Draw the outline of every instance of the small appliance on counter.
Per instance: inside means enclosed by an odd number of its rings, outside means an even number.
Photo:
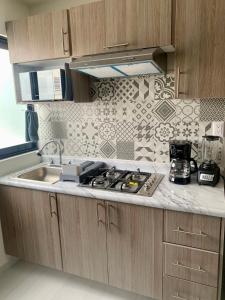
[[[175,141],[171,141],[169,146],[170,152],[170,156],[171,166],[169,176],[169,180],[174,183],[179,184],[186,184],[190,183],[191,179],[191,174],[192,174],[198,171],[197,163],[191,156],[192,143],[190,141],[174,140]]]
[[[218,157],[219,143],[220,137],[218,136],[214,136],[211,135],[207,136],[203,136],[202,147],[202,162],[199,168],[198,173],[198,183],[201,185],[205,185],[214,186],[219,182],[220,178],[220,169],[217,163],[218,161]]]

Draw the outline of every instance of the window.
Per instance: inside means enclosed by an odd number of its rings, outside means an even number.
[[[30,142],[26,142],[25,133],[25,113],[26,107],[21,105],[16,105],[14,84],[12,68],[9,58],[9,52],[7,48],[7,42],[6,38],[0,36],[0,159],[33,150],[36,145]]]

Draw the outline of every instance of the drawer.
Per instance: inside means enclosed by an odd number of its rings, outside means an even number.
[[[170,277],[169,276],[165,276],[163,282],[163,300],[193,300],[191,299],[200,300],[217,300],[217,289],[215,288],[188,281]]]
[[[219,252],[220,242],[221,219],[219,218],[199,215],[187,213],[183,213],[170,211],[165,211],[164,220],[164,241],[171,243],[202,249],[210,251]]]
[[[164,258],[165,258],[164,267],[164,271],[166,275],[168,275],[195,282],[215,287],[217,287],[218,283],[218,272],[219,254],[202,250],[181,246],[168,244],[164,244],[164,249],[165,253]]]

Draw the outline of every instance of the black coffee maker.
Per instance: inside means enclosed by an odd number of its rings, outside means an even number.
[[[170,150],[170,159],[171,165],[169,177],[169,180],[174,183],[179,184],[186,184],[190,183],[191,179],[191,174],[192,174],[198,171],[197,163],[191,156],[192,143],[189,141],[175,140],[170,142],[169,146]]]

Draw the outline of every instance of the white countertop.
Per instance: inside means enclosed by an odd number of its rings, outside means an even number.
[[[106,161],[109,166],[116,166],[117,168],[135,170],[139,168],[143,171],[148,172],[165,174],[164,178],[154,193],[152,197],[148,197],[132,194],[123,193],[80,187],[76,183],[68,182],[59,182],[52,184],[34,181],[29,181],[16,178],[16,176],[25,171],[34,169],[44,164],[37,165],[31,168],[20,171],[15,173],[0,177],[0,184],[45,191],[79,196],[113,201],[158,208],[178,211],[189,212],[220,217],[225,217],[224,183],[222,179],[216,187],[204,186],[199,186],[194,177],[190,185],[176,185],[168,181],[169,165],[167,164],[162,164],[143,162],[115,160]]]

